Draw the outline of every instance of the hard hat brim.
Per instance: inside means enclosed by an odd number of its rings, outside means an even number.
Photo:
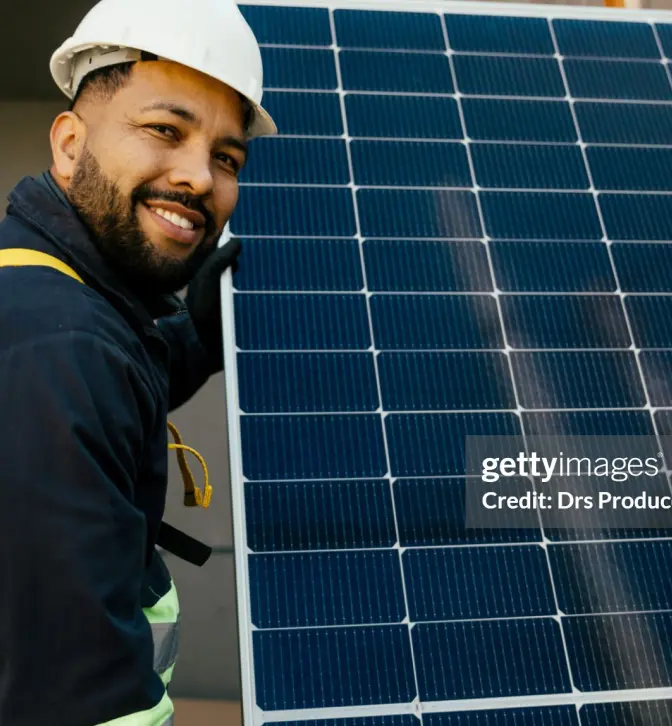
[[[77,42],[75,38],[71,37],[62,44],[52,55],[50,61],[50,71],[53,79],[62,92],[71,100],[75,94],[71,87],[72,69],[75,57],[82,52],[97,47],[104,47],[117,45],[115,43],[102,41],[84,44]],[[252,122],[246,132],[246,138],[251,139],[262,136],[273,135],[278,133],[277,127],[270,115],[262,106],[240,89],[233,88],[246,98],[252,106],[254,113]],[[177,63],[181,63],[179,59],[166,58]]]

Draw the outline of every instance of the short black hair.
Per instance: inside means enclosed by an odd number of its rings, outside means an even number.
[[[85,96],[92,96],[98,100],[109,101],[120,90],[127,85],[130,80],[132,67],[136,61],[130,61],[96,69],[85,75],[81,81],[75,95],[70,104],[68,110],[72,111],[79,99]]]
[[[96,69],[85,75],[81,81],[75,95],[70,103],[68,110],[72,111],[79,99],[85,96],[91,96],[97,100],[108,101],[120,90],[127,85],[130,80],[132,68],[137,61],[130,61]],[[248,99],[241,94],[238,94],[243,105],[243,126],[244,132],[248,131],[254,119],[254,108]]]

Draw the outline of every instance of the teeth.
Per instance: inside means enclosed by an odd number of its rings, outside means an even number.
[[[153,207],[153,211],[177,226],[189,230],[194,228],[194,224],[189,220],[175,213],[157,207]]]

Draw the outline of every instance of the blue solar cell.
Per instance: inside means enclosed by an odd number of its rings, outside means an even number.
[[[390,411],[439,410],[515,409],[516,405],[506,357],[501,353],[383,353],[377,357],[383,408]]]
[[[239,403],[241,410],[247,413],[332,412],[375,411],[379,406],[373,355],[369,353],[281,353],[277,354],[239,353],[237,362],[239,381]]]
[[[645,406],[645,399],[634,356],[631,352],[609,352],[515,353],[511,356],[521,404],[524,408],[613,408]]]
[[[273,47],[261,47],[261,53],[264,71],[264,87],[274,89],[283,88],[305,90],[335,90],[337,86],[335,58],[333,50],[283,48]]]
[[[468,699],[558,693],[565,693],[571,690],[559,625],[550,618],[532,618],[531,619],[428,624],[419,624],[413,628],[412,635],[421,700]],[[460,654],[459,662],[455,657],[456,652]]]
[[[654,432],[652,419],[647,411],[575,411],[573,412],[539,412],[522,414],[523,424],[526,434],[531,435],[612,436],[623,436],[630,435],[653,436]]]
[[[487,233],[491,238],[510,239],[551,240],[598,240],[602,238],[602,232],[593,195],[586,193],[518,192],[482,192],[480,196]]]
[[[402,557],[410,619],[412,622],[482,618],[536,616],[555,614],[556,610],[548,567],[544,550],[538,546],[487,547],[409,550]]]
[[[581,616],[564,619],[563,625],[569,658],[575,686],[582,692],[664,687],[672,686],[672,663],[668,657],[672,646],[672,613],[657,613],[653,614]]]
[[[508,343],[514,348],[629,348],[631,343],[622,305],[617,296],[571,296],[567,297],[551,295],[537,296],[501,296],[500,301]],[[592,323],[586,326],[588,319]]]
[[[444,54],[390,52],[354,51],[343,50],[339,54],[343,86],[344,90],[425,93],[452,93],[454,89],[448,59]]]
[[[348,123],[349,134],[354,137],[433,139],[461,139],[463,135],[456,99],[447,97],[419,96],[398,96],[355,94],[349,93],[344,96]]]
[[[672,149],[604,147],[587,147],[587,156],[595,187],[604,190],[642,190],[665,191],[672,189]]]
[[[583,705],[580,712],[582,726],[625,726],[629,724],[645,724],[649,726],[668,726],[672,721],[672,700],[656,700],[654,701],[645,701],[590,704]]]
[[[438,15],[427,13],[397,12],[386,11],[382,12],[335,9],[334,15],[337,43],[340,47],[382,49],[434,50],[443,51],[445,47],[441,25]]]
[[[668,576],[672,565],[672,541],[645,542],[573,544],[551,545],[548,549],[559,609],[568,615],[579,614],[664,610],[672,609],[672,582]]]
[[[370,478],[384,476],[387,469],[380,416],[375,414],[334,415],[321,415],[258,416],[250,415],[241,417],[241,432],[244,474],[249,480]]]
[[[472,188],[472,183],[465,145],[460,143],[407,141],[353,141],[350,145],[353,167],[354,182],[359,185],[390,186],[435,186]]]
[[[317,719],[308,721],[274,722],[276,726],[417,726],[417,719],[409,714],[404,715],[390,716],[380,716],[356,718],[346,718],[322,720]]]
[[[506,292],[607,292],[617,289],[612,270],[607,247],[604,243],[574,242],[503,242],[491,241],[490,248],[495,276],[499,290]]]
[[[450,713],[431,713],[423,714],[423,726],[579,726],[576,709],[572,706],[556,706],[554,707],[542,707],[471,711]]]
[[[391,547],[396,540],[393,505],[389,481],[360,481],[247,482],[244,488],[248,546],[255,552],[386,547]]]
[[[666,407],[672,405],[672,351],[643,351],[639,357],[650,402],[654,406]]]
[[[340,185],[347,184],[350,180],[345,141],[336,139],[260,138],[255,148],[255,153],[250,155],[249,162],[243,169],[239,177],[241,182],[248,183],[315,184]]]
[[[558,19],[552,21],[560,53],[565,56],[623,58],[660,59],[660,53],[651,26],[646,23]]]
[[[491,53],[539,54],[551,55],[555,52],[547,20],[540,18],[524,18],[484,15],[445,14],[445,19],[449,40],[449,47],[456,51],[464,51]]]
[[[575,98],[642,100],[672,100],[672,88],[663,65],[655,62],[645,62],[564,60],[564,67],[571,94]]]
[[[454,241],[446,242],[410,240],[365,240],[363,247],[368,290],[374,291],[411,292],[490,291],[493,289],[485,245],[477,241]]]
[[[281,134],[311,135],[318,136],[340,136],[343,132],[342,114],[338,95],[333,93],[274,91],[264,92],[263,101],[264,107],[272,117]]]
[[[394,482],[394,494],[395,508],[399,531],[399,542],[402,547],[460,544],[473,544],[507,542],[529,542],[542,540],[539,527],[520,529],[475,528],[466,526],[466,503],[465,488],[470,480],[462,478],[428,479],[400,479]],[[521,480],[517,483],[510,479],[510,488],[506,491],[514,491],[518,485],[521,495],[529,489],[529,481]]]
[[[574,106],[583,141],[593,143],[648,144],[672,144],[672,106],[659,104],[596,103],[584,102],[577,102]]]
[[[374,189],[361,189],[356,193],[360,216],[361,234],[365,237],[397,238],[401,237],[438,238],[481,238],[480,222],[474,194],[470,191]]]
[[[239,269],[234,278],[234,284],[237,290],[284,291],[361,291],[363,287],[360,247],[357,240],[261,239],[245,239],[240,257]]]
[[[457,86],[461,93],[470,95],[521,96],[536,97],[554,97],[563,98],[566,94],[559,66],[556,59],[461,55],[454,55],[453,59]]]
[[[625,297],[625,304],[631,325],[636,347],[643,348],[672,348],[672,297],[664,296],[633,296]]]
[[[465,98],[462,102],[467,134],[471,139],[482,140],[549,142],[573,142],[577,140],[576,130],[568,104],[556,101],[539,101]]]
[[[486,188],[577,189],[589,189],[589,183],[582,154],[579,146],[561,145],[538,145],[474,143],[470,146],[476,180],[479,185]]]
[[[481,349],[503,348],[503,342],[495,298],[490,296],[412,295],[378,295],[371,296],[370,305],[375,346],[379,350]]]
[[[672,245],[663,243],[655,243],[651,244],[634,242],[636,243],[616,243],[611,246],[611,250],[620,283],[621,290],[625,292],[672,292],[672,277],[669,273],[672,265]]]
[[[659,37],[664,54],[668,58],[672,57],[672,25],[662,23],[655,25],[655,29]]]
[[[416,695],[413,674],[413,668],[407,625],[369,627],[329,628],[253,632],[253,641],[257,705],[264,710],[275,710],[363,705],[385,703],[410,703]]]
[[[249,186],[241,196],[231,223],[232,233],[240,235],[284,236],[282,235],[311,237],[354,236],[356,231],[351,190],[347,188],[293,187],[259,187]]]
[[[352,349],[367,350],[371,345],[365,297],[361,295],[259,294],[238,294],[235,309],[237,345],[240,350],[335,350]]]
[[[608,236],[613,240],[672,240],[672,196],[665,195],[627,194],[601,194],[599,200]]]
[[[662,438],[661,442],[664,456],[668,470],[672,468],[672,411],[664,410],[655,412],[654,416],[657,430]]]
[[[259,43],[294,45],[329,46],[332,42],[328,9],[267,6],[239,5],[240,10],[253,31]]]
[[[248,557],[252,623],[259,628],[269,628],[386,623],[400,623],[406,614],[399,556],[395,550],[374,551],[276,554],[259,554]]]
[[[672,411],[659,411],[655,413],[656,423],[659,431],[662,436],[672,436]]]
[[[391,475],[397,477],[461,475],[465,473],[465,442],[467,436],[516,436],[521,434],[518,418],[512,413],[397,414],[392,413],[386,417],[385,424],[390,452]]]

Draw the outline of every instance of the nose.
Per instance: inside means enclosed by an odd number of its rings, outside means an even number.
[[[214,182],[212,170],[212,157],[209,149],[194,145],[188,145],[175,154],[174,161],[172,168],[168,176],[171,186],[187,190],[192,194],[198,196],[208,196],[213,190]]]

